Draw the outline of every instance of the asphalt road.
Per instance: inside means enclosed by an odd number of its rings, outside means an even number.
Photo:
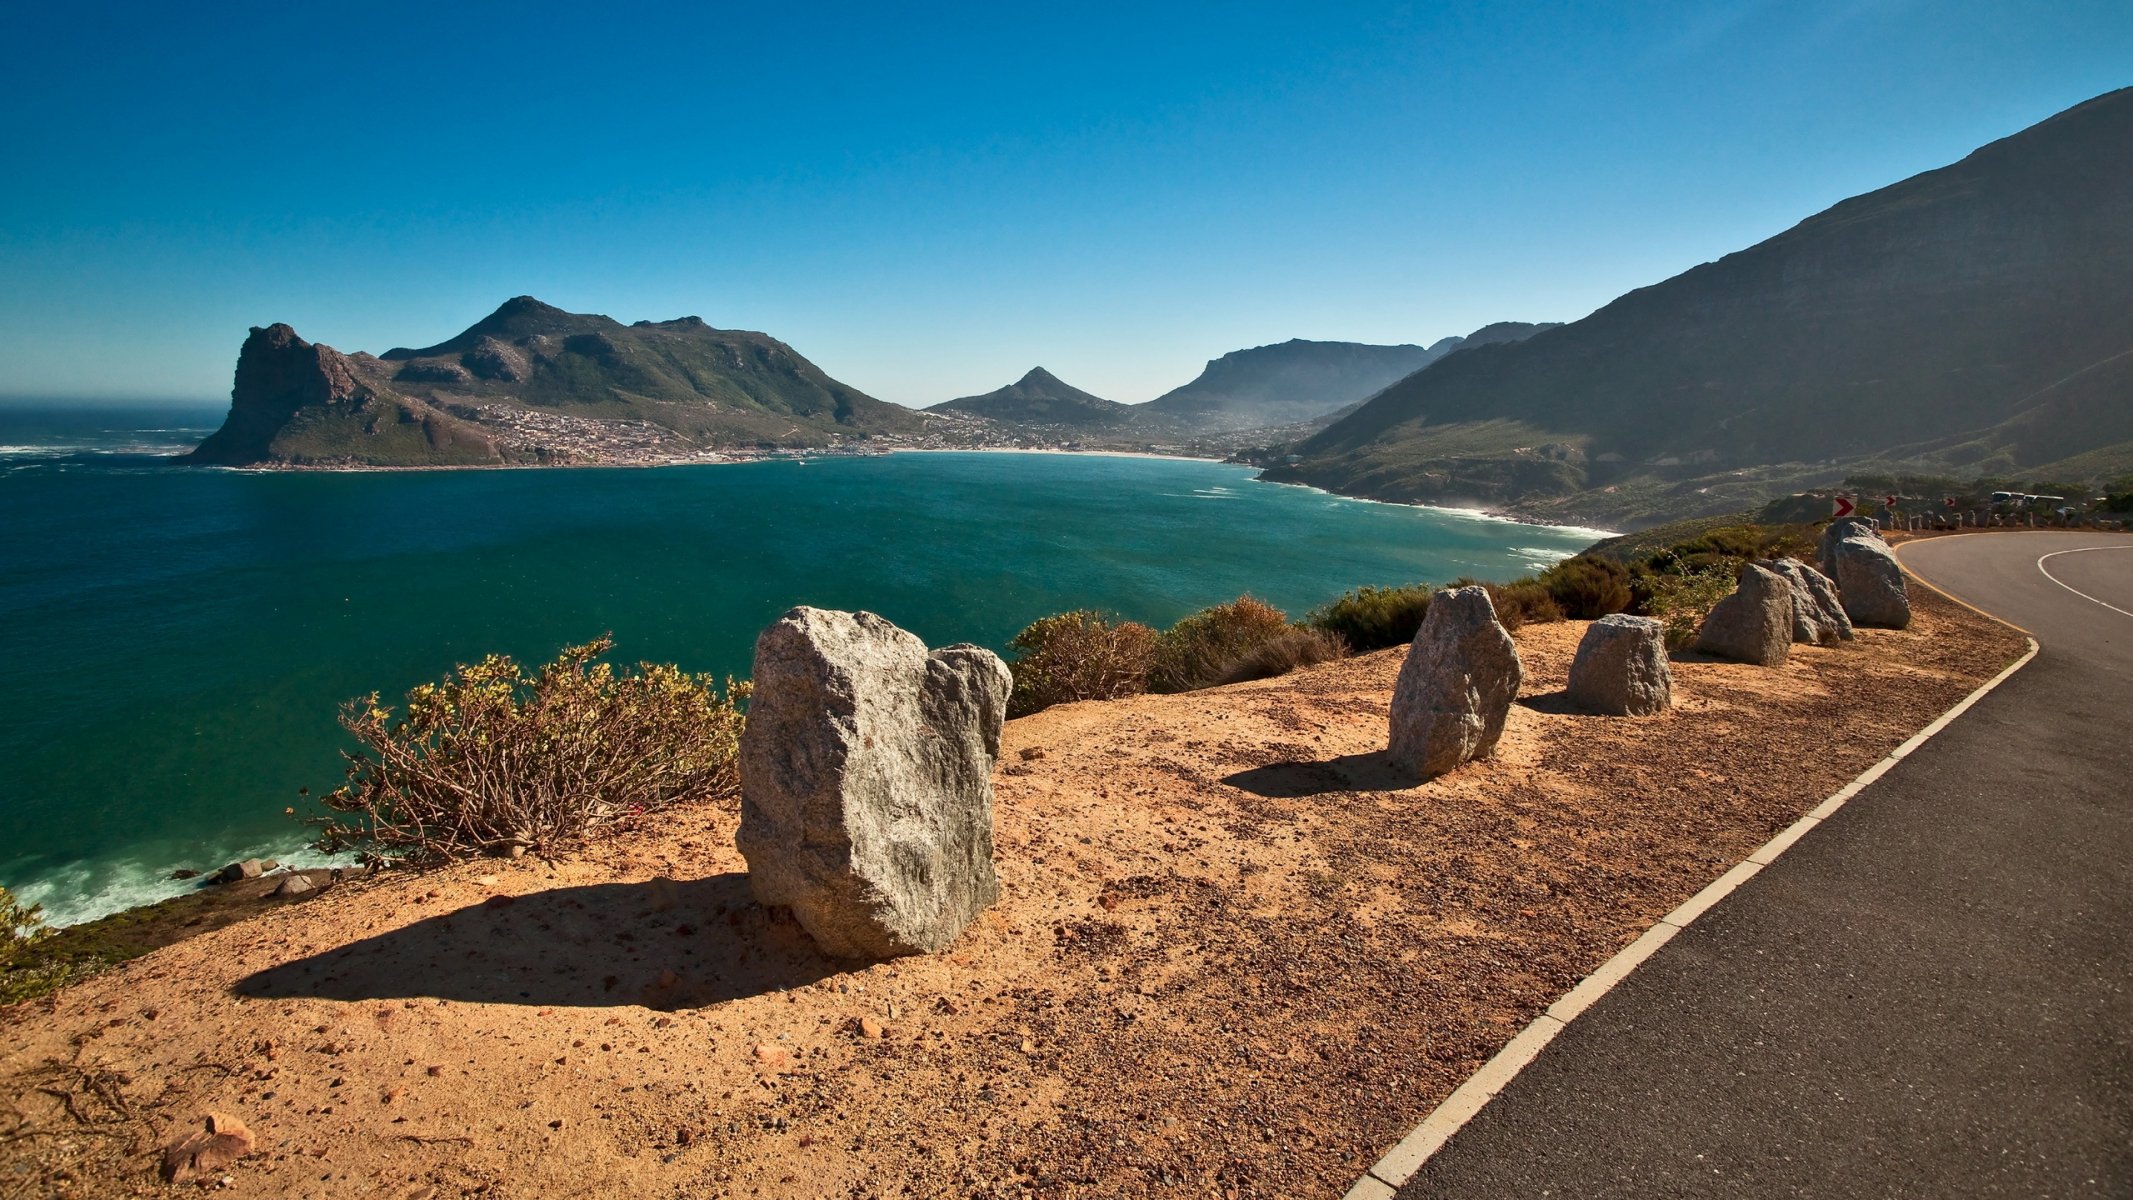
[[[2133,538],[2068,531],[1947,537],[1903,547],[1906,566],[1954,595],[2030,630],[2043,649],[2037,658],[1662,949],[1570,1026],[1397,1194],[1402,1198],[1591,1197],[2133,1197]]]

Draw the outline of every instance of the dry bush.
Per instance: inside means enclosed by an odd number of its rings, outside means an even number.
[[[1009,703],[1010,716],[1022,716],[1059,703],[1124,697],[1145,692],[1157,634],[1147,625],[1125,621],[1113,624],[1097,611],[1081,610],[1045,617],[1022,630],[1009,644],[1019,655],[1011,665],[1014,684]]]
[[[322,848],[358,847],[372,858],[426,863],[519,847],[549,855],[620,818],[680,802],[730,799],[738,795],[738,746],[748,685],[729,682],[722,698],[710,676],[691,675],[672,665],[641,664],[633,675],[593,661],[612,647],[606,638],[569,648],[530,676],[509,657],[494,655],[408,693],[404,717],[379,703],[377,693],[344,704],[340,723],[362,744],[364,754],[345,754],[347,782],[322,802],[340,816],[323,818]]]
[[[1412,643],[1425,617],[1433,589],[1423,584],[1400,587],[1362,587],[1346,593],[1309,613],[1302,624],[1339,637],[1357,653]]]
[[[1252,653],[1292,629],[1284,613],[1248,595],[1233,602],[1204,609],[1179,621],[1158,637],[1148,677],[1148,690],[1160,692],[1179,692],[1214,686],[1225,681],[1227,674]]]
[[[1348,657],[1351,652],[1347,643],[1340,635],[1305,627],[1292,627],[1281,634],[1261,644],[1231,665],[1218,682],[1226,684],[1280,676],[1300,668]]]

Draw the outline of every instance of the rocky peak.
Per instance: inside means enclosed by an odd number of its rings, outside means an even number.
[[[359,377],[352,359],[331,347],[306,341],[285,323],[252,328],[241,349],[232,390],[230,413],[222,427],[186,458],[195,462],[242,464],[268,460],[268,444],[296,412],[304,408],[352,407],[370,399],[377,393]]]
[[[1053,387],[1064,386],[1058,378],[1041,366],[1034,367],[1019,380],[1017,386],[1024,387]]]
[[[328,345],[308,343],[287,324],[277,323],[264,328],[253,327],[240,352],[232,399],[232,408],[263,408],[284,416],[307,404],[326,404],[348,401],[362,389],[349,358]]]

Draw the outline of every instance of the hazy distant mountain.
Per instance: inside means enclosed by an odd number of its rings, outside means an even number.
[[[1134,407],[1103,399],[1068,385],[1041,367],[1035,367],[1015,383],[982,395],[962,397],[937,404],[927,410],[965,413],[1015,425],[1083,430],[1109,430],[1121,428],[1134,421]]]
[[[2133,88],[2094,99],[1945,167],[1843,202],[1758,245],[1620,298],[1585,319],[1516,343],[1467,349],[1405,379],[1301,445],[1302,463],[1268,475],[1384,499],[1494,502],[1631,523],[1739,506],[1744,485],[1761,491],[1865,462],[1900,462],[1962,474],[2133,469]]]
[[[1296,340],[1232,352],[1209,362],[1196,379],[1140,407],[1148,414],[1165,417],[1198,432],[1218,432],[1305,423],[1362,400],[1488,333],[1490,341],[1523,336],[1541,327],[1511,323],[1492,325],[1467,338],[1447,337],[1427,347]]]
[[[380,358],[307,343],[285,324],[254,330],[242,349],[226,425],[188,457],[195,462],[241,465],[258,463],[404,465],[480,462],[630,461],[719,446],[813,446],[923,428],[924,418],[835,381],[783,343],[761,333],[713,329],[696,317],[624,325],[605,316],[568,313],[528,297],[517,297],[452,339],[424,349],[393,349]]]

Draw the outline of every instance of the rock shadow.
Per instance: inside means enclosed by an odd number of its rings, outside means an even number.
[[[1229,785],[1267,798],[1295,798],[1338,792],[1401,790],[1417,786],[1422,780],[1412,771],[1396,765],[1385,750],[1367,753],[1346,755],[1327,760],[1276,763],[1232,773],[1221,781]]]
[[[745,873],[731,872],[702,879],[560,888],[512,898],[496,897],[258,972],[235,983],[233,992],[256,999],[305,997],[349,1001],[424,998],[558,1007],[637,1005],[666,1010],[697,1007],[809,984],[861,965],[824,956],[789,914],[768,912],[753,900]]]
[[[1571,703],[1567,689],[1518,698],[1516,703],[1533,711],[1553,715],[1583,715],[1583,711]]]

